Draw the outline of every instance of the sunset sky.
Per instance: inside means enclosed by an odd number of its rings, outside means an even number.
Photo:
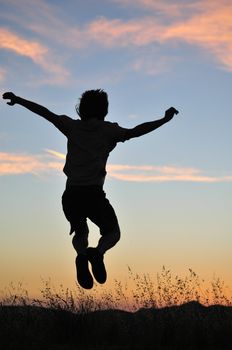
[[[181,112],[169,123],[149,135],[120,144],[110,156],[105,191],[116,211],[121,227],[122,237],[118,245],[108,252],[105,258],[109,279],[103,289],[109,287],[114,278],[126,279],[128,265],[136,272],[155,276],[164,265],[172,270],[174,274],[185,275],[189,268],[210,281],[216,274],[232,287],[232,164],[231,160],[232,140],[231,86],[232,78],[232,0],[173,1],[163,0],[70,0],[65,2],[60,0],[0,0],[0,93],[7,91],[42,104],[55,113],[77,118],[75,107],[82,92],[88,89],[103,88],[109,95],[109,113],[106,120],[118,122],[121,126],[129,128],[144,122],[161,118],[169,107],[173,106]],[[19,106],[10,107],[1,99],[0,108],[0,193],[1,209],[0,232],[0,290],[12,282],[21,281],[34,295],[39,291],[42,279],[51,278],[55,285],[61,283],[71,288],[75,285],[75,252],[72,247],[68,224],[62,212],[61,199],[66,179],[62,171],[66,150],[66,139],[53,125]],[[90,243],[95,245],[99,237],[98,229],[91,224]]]

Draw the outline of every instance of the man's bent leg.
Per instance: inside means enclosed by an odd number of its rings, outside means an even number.
[[[85,223],[84,223],[80,225],[75,229],[75,233],[73,237],[72,242],[74,248],[78,254],[86,254],[86,250],[88,246],[88,237],[89,231],[88,226],[86,221]]]
[[[97,248],[100,253],[100,254],[104,254],[107,250],[111,249],[112,247],[116,245],[116,244],[120,239],[120,229],[118,225],[115,228],[111,229],[111,231],[107,233],[104,233],[104,235],[102,235],[98,243],[98,244]]]
[[[92,267],[92,271],[95,278],[100,284],[105,283],[106,279],[107,279],[107,275],[104,263],[104,254],[107,250],[111,248],[117,243],[120,238],[120,230],[118,226],[116,228],[107,234],[103,235],[100,239],[96,248],[88,248],[87,251],[87,255]]]
[[[113,208],[108,200],[105,196],[104,190],[100,189],[96,193],[92,201],[92,205],[91,209],[88,214],[88,218],[95,224],[99,227],[100,231],[101,237],[96,248],[87,248],[87,255],[92,267],[92,271],[95,278],[99,283],[103,283],[107,280],[107,275],[104,263],[104,254],[107,250],[111,248],[117,243],[120,238],[120,231],[117,218]]]
[[[77,253],[77,256],[75,261],[76,267],[77,278],[78,282],[83,288],[87,289],[91,289],[93,286],[93,279],[91,274],[88,268],[88,259],[87,255],[88,241],[88,235],[89,231],[87,223],[86,222],[81,225],[78,225],[78,228],[75,229],[75,233],[73,237],[72,242],[73,246]]]
[[[62,204],[64,213],[71,226],[70,233],[71,235],[74,231],[74,235],[72,241],[73,246],[77,253],[77,256],[75,260],[77,279],[78,282],[83,288],[90,289],[93,287],[93,278],[88,268],[88,258],[86,252],[88,245],[88,234],[89,232],[87,224],[85,212],[85,207],[83,210],[83,203],[85,203],[85,198],[83,198],[83,192],[76,188],[66,188],[63,194],[62,199]]]

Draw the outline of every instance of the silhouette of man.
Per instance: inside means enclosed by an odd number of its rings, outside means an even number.
[[[15,95],[11,92],[3,93],[3,99],[11,100],[6,103],[11,106],[18,104],[41,116],[50,122],[67,137],[67,152],[65,165],[63,170],[67,178],[66,187],[62,197],[62,204],[64,213],[71,226],[70,234],[74,234],[72,241],[73,246],[77,253],[75,262],[78,283],[84,288],[89,289],[93,288],[93,275],[98,283],[105,283],[107,275],[104,263],[104,254],[120,240],[120,230],[115,211],[106,197],[103,187],[106,174],[106,163],[110,152],[116,147],[117,143],[141,136],[153,131],[171,120],[178,111],[172,107],[166,110],[164,118],[144,123],[130,129],[121,127],[116,123],[105,121],[108,110],[108,97],[105,91],[99,89],[85,91],[82,95],[76,109],[80,119],[73,119],[65,115],[56,115],[43,106]],[[101,236],[96,248],[88,247],[88,237],[89,231],[87,223],[87,218],[99,227]],[[91,265],[92,275],[89,269],[88,261]]]

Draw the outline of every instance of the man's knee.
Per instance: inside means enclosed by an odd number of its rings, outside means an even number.
[[[75,234],[72,239],[72,244],[77,253],[84,253],[88,246],[88,234],[75,233]]]
[[[118,241],[120,240],[120,229],[117,227],[113,228],[110,229],[112,230],[107,230],[102,236],[100,239],[97,247],[100,253],[103,254],[108,250],[115,246]]]
[[[121,234],[119,226],[115,231],[114,234],[115,238],[115,242],[118,242],[120,240]]]
[[[102,236],[102,238],[107,238],[111,240],[114,244],[118,242],[120,240],[121,234],[119,226],[117,226],[119,225],[112,227],[105,230],[101,230],[100,232]]]
[[[82,250],[82,247],[87,247],[88,245],[88,237],[89,231],[87,223],[82,223],[84,224],[79,224],[74,226],[75,233],[72,239],[72,242],[74,249],[78,251],[81,247]]]

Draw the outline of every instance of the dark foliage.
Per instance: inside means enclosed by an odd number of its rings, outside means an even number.
[[[179,306],[175,306],[158,309],[153,308],[141,309],[136,312],[129,312],[118,310],[102,310],[86,313],[73,313],[68,311],[34,306],[0,306],[0,349],[6,349],[79,349],[97,349],[141,349],[145,350],[154,349],[178,349],[190,350],[201,349],[220,350],[231,349],[232,339],[232,307],[216,305],[206,307],[197,302],[191,302]]]

